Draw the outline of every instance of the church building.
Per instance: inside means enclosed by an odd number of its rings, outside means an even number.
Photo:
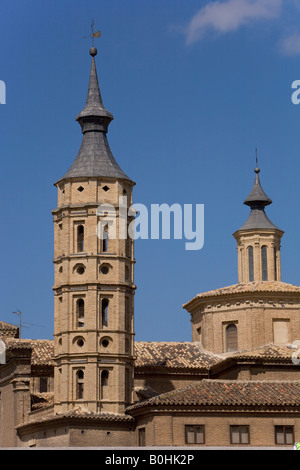
[[[109,147],[107,132],[113,116],[104,106],[99,86],[95,59],[98,49],[91,47],[91,66],[86,105],[76,118],[82,130],[82,143],[73,165],[55,184],[58,196],[57,207],[53,210],[54,236],[54,340],[21,339],[18,327],[0,321],[0,338],[5,347],[5,360],[0,366],[0,447],[198,447],[227,446],[292,448],[295,441],[300,441],[300,365],[297,356],[300,337],[300,287],[283,282],[281,278],[281,242],[284,232],[268,219],[265,208],[273,202],[262,189],[259,168],[255,168],[254,186],[244,203],[250,210],[248,220],[233,234],[237,247],[238,284],[198,294],[183,305],[183,313],[191,323],[192,342],[135,342],[134,317],[134,300],[136,287],[134,281],[134,239],[119,236],[121,223],[126,233],[135,216],[127,213],[125,224],[121,212],[120,201],[126,201],[128,209],[133,202],[134,181],[120,168]],[[107,222],[106,212],[99,212],[99,205],[115,208],[116,227]],[[114,228],[117,236],[110,236]]]

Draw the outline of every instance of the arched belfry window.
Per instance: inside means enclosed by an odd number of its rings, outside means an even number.
[[[262,281],[268,281],[268,269],[267,250],[267,246],[262,246],[261,249],[261,257],[262,275]]]
[[[277,250],[274,246],[274,280],[277,281]]]
[[[226,328],[225,332],[226,340],[226,352],[230,352],[237,351],[238,347],[238,337],[237,326],[234,324],[229,324]]]
[[[102,321],[102,327],[104,327],[108,326],[108,307],[109,303],[108,299],[104,298],[101,303]]]
[[[83,225],[79,225],[77,228],[77,252],[83,252],[84,250],[84,227]]]
[[[132,255],[131,250],[132,250],[132,246],[131,237],[128,235],[125,242],[126,244],[126,248],[125,246],[126,252],[126,257],[131,259]]]
[[[103,233],[102,248],[103,252],[107,252],[108,250],[108,225],[105,225],[103,229]]]
[[[78,370],[76,373],[76,399],[78,400],[83,399],[84,395],[84,371],[82,370]]]
[[[84,327],[84,320],[85,308],[85,304],[83,299],[78,299],[76,303],[77,324],[77,326],[81,328]]]
[[[248,258],[249,276],[249,282],[253,282],[254,280],[254,263],[253,252],[253,248],[254,247],[250,246],[248,248]]]
[[[106,370],[102,370],[101,375],[101,399],[105,399],[108,398],[108,390],[109,372]]]

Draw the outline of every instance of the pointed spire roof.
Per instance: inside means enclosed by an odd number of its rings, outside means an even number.
[[[90,54],[92,57],[89,85],[87,97],[86,104],[84,108],[78,115],[76,119],[79,123],[83,117],[94,117],[98,116],[100,117],[107,118],[108,123],[114,119],[113,115],[105,109],[100,91],[96,67],[95,58],[97,54],[97,49],[93,47],[90,50]]]
[[[260,170],[259,168],[255,168],[254,172],[256,173],[254,185],[249,195],[244,202],[244,204],[249,206],[252,208],[256,207],[254,206],[259,206],[263,208],[268,205],[272,204],[272,200],[266,195],[261,186],[260,180],[259,176]]]
[[[109,123],[115,118],[104,106],[100,91],[95,60],[97,53],[97,49],[93,47],[89,50],[92,58],[89,84],[86,105],[76,118],[82,129],[83,138],[79,152],[74,162],[69,170],[59,181],[70,178],[103,177],[109,177],[119,179],[124,179],[133,183],[131,179],[125,174],[116,161],[110,149],[106,134],[107,134]]]
[[[245,223],[239,230],[268,229],[274,229],[279,230],[283,233],[278,227],[273,224],[267,216],[264,209],[268,205],[272,204],[272,200],[265,193],[262,188],[259,176],[260,170],[257,166],[254,171],[255,173],[255,179],[253,187],[250,193],[246,199],[245,198],[244,204],[250,207],[251,209],[250,215]]]

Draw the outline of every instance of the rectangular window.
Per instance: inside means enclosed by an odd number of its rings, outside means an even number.
[[[250,442],[249,427],[248,425],[231,425],[230,428],[230,440],[231,444],[249,444]]]
[[[273,343],[276,344],[285,344],[289,343],[290,339],[290,322],[291,321],[287,320],[274,319],[273,322]]]
[[[39,390],[40,393],[44,393],[48,391],[48,378],[46,377],[40,377]]]
[[[138,442],[139,440],[138,444],[140,447],[144,447],[146,445],[145,432],[145,428],[140,428],[138,431]]]
[[[275,426],[275,444],[282,445],[292,445],[294,442],[294,427],[292,426]]]
[[[188,444],[204,444],[205,442],[205,429],[204,425],[186,425],[185,428],[185,443]]]

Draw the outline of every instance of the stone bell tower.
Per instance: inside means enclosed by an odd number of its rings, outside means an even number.
[[[127,208],[132,204],[132,190],[135,183],[123,172],[112,155],[107,139],[108,126],[114,117],[104,107],[99,87],[95,59],[98,50],[93,47],[89,50],[92,57],[88,93],[85,107],[76,118],[82,129],[82,143],[78,154],[71,168],[55,185],[58,191],[58,205],[53,212],[54,222],[54,261],[55,271],[54,294],[55,302],[54,335],[55,369],[55,412],[65,412],[79,406],[93,412],[123,413],[126,406],[132,402],[134,331],[134,256],[132,239],[119,236],[120,215],[119,206],[120,197]],[[110,236],[111,226],[104,223],[105,214],[96,211],[101,203],[115,208],[115,236]],[[125,209],[126,228],[132,220]],[[99,235],[99,225],[103,233]]]
[[[265,207],[271,204],[272,200],[266,195],[261,186],[259,175],[260,169],[255,167],[255,180],[254,185],[249,195],[243,203],[250,207],[251,211],[247,220],[243,226],[233,234],[237,242],[238,260],[238,275],[239,283],[245,283],[257,281],[281,281],[281,270],[280,245],[282,236],[284,232],[277,227],[270,221],[265,212]]]

